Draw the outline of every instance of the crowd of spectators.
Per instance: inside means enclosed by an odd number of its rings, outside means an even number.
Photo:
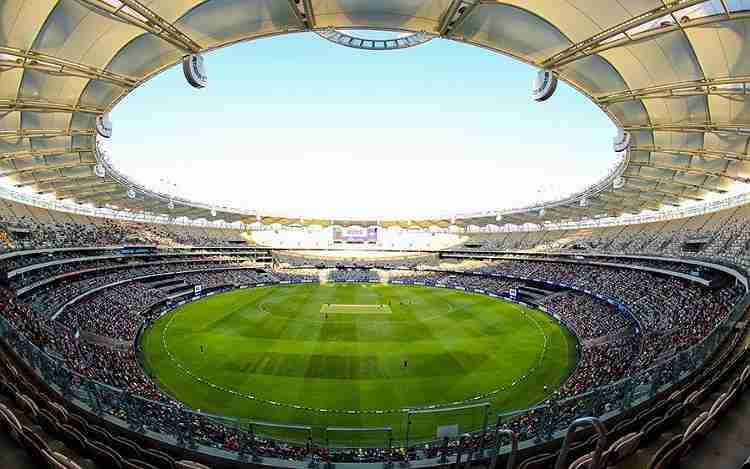
[[[368,269],[358,269],[332,269],[329,273],[328,280],[332,282],[377,282],[381,279],[375,271]]]
[[[591,339],[612,334],[622,333],[625,329],[632,329],[634,324],[628,317],[620,312],[613,305],[584,293],[569,291],[557,295],[553,295],[540,301],[540,305],[544,306],[547,312],[557,314],[580,339]]]
[[[737,302],[741,294],[741,288],[730,281],[723,288],[709,288],[685,279],[643,271],[591,265],[576,265],[546,262],[522,261],[502,261],[476,270],[483,273],[529,279],[536,278],[586,291],[596,292],[626,307],[637,319],[646,339],[651,335],[656,336],[649,340],[650,347],[644,347],[639,357],[641,367],[648,366],[664,355],[686,349],[704,337],[729,314],[732,305]]]
[[[317,256],[311,253],[305,253],[305,255],[282,252],[278,252],[273,255],[277,262],[285,264],[290,267],[342,268],[369,268],[392,269],[402,268],[405,269],[413,269],[420,265],[436,265],[439,259],[437,255],[433,254],[405,255],[395,258],[365,258],[329,257]]]
[[[136,281],[106,288],[84,298],[65,308],[56,319],[70,328],[84,331],[122,341],[132,341],[146,317],[141,315],[151,306],[166,299],[178,290],[183,294],[193,294],[195,285],[200,285],[204,290],[224,286],[251,285],[261,283],[272,283],[276,281],[274,277],[268,273],[251,269],[238,270],[200,271],[176,275],[173,277],[178,279],[180,288],[173,290],[151,286],[147,283]],[[35,304],[47,302],[44,296],[36,298]],[[49,289],[48,293],[56,291]]]
[[[320,278],[319,271],[316,269],[309,269],[302,268],[298,269],[275,269],[272,274],[275,279],[279,282],[317,282]]]
[[[671,257],[689,257],[721,259],[746,266],[750,264],[750,217],[747,209],[741,208],[699,216],[692,219],[679,219],[635,225],[610,227],[586,230],[545,230],[534,232],[521,232],[475,233],[462,245],[452,249],[462,251],[495,251],[518,250],[550,251],[571,250],[617,254],[647,254]]]
[[[110,219],[101,219],[96,223],[89,223],[40,221],[28,216],[24,216],[11,220],[0,220],[5,226],[12,226],[13,230],[5,230],[4,245],[16,250],[73,247],[108,246],[132,244],[152,244],[166,246],[226,246],[251,244],[239,231],[201,228],[197,227],[134,222]]]
[[[46,284],[25,295],[24,300],[29,303],[42,314],[48,317],[55,313],[63,304],[87,290],[140,276],[172,274],[176,272],[240,268],[243,262],[219,261],[200,262],[183,260],[178,262],[168,262],[127,265],[116,270],[92,271],[73,277]]]

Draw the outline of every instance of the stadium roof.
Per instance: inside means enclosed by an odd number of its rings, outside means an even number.
[[[600,106],[619,126],[631,132],[632,146],[622,174],[625,184],[616,190],[608,183],[587,196],[588,206],[581,206],[579,197],[541,207],[504,215],[502,223],[556,221],[628,213],[703,199],[707,194],[724,192],[736,182],[746,182],[750,125],[750,10],[746,0],[673,1],[639,0],[507,0],[158,0],[5,0],[0,3],[0,176],[11,178],[17,185],[83,203],[112,204],[125,209],[211,219],[211,206],[176,199],[170,212],[167,198],[143,189],[132,199],[126,193],[136,182],[109,171],[103,179],[95,174],[95,120],[136,87],[187,55],[257,38],[300,31],[357,28],[420,32],[484,47],[552,71]],[[456,219],[456,224],[498,224],[493,213]],[[254,221],[247,212],[217,209],[217,219]],[[263,223],[299,224],[300,219],[261,217]],[[451,219],[415,221],[419,226],[449,226]],[[331,220],[309,220],[305,223],[329,224]]]

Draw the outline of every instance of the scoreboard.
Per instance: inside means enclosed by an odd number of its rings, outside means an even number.
[[[346,228],[342,227],[333,227],[332,230],[334,243],[376,244],[378,240],[378,227],[370,227],[366,228],[356,227],[350,227]]]

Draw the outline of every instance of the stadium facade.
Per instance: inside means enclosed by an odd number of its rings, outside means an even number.
[[[0,173],[8,182],[0,194],[2,289],[0,380],[2,426],[44,466],[76,468],[88,457],[101,467],[171,467],[184,459],[181,467],[255,465],[281,466],[503,464],[513,467],[608,467],[649,453],[645,467],[668,467],[700,444],[738,401],[750,381],[743,317],[747,308],[750,216],[747,193],[721,198],[747,183],[748,138],[748,10],[740,0],[599,2],[582,3],[458,0],[394,0],[389,2],[297,0],[143,2],[136,0],[6,0],[0,4]],[[124,96],[170,66],[182,63],[188,87],[210,86],[210,71],[204,68],[200,54],[239,42],[308,30],[339,45],[385,53],[435,40],[461,41],[513,57],[540,69],[535,81],[530,75],[530,105],[553,98],[557,79],[570,84],[605,112],[619,129],[612,148],[621,156],[609,175],[580,194],[506,211],[406,220],[325,220],[234,209],[157,193],[117,171],[100,142],[117,134],[108,114]],[[206,415],[171,400],[141,367],[139,339],[150,322],[183,303],[220,292],[263,285],[326,282],[413,284],[465,290],[527,304],[546,312],[575,334],[580,344],[578,365],[565,382],[535,407],[496,414],[485,395],[471,403],[433,409],[402,409],[405,428],[397,440],[353,449],[329,444],[329,432],[393,432],[393,427],[317,427],[296,421],[270,422]],[[484,413],[480,423],[459,433],[439,428],[433,440],[410,440],[409,429],[423,412],[462,412],[471,407]],[[367,41],[346,32],[350,28],[414,33],[399,40]],[[679,433],[650,453],[647,446],[675,426]],[[302,438],[273,438],[279,428],[300,433]],[[738,467],[736,446],[720,457]],[[370,226],[383,232],[371,238]]]

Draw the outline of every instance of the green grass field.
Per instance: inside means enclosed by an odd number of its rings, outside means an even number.
[[[237,290],[188,304],[161,318],[147,330],[142,342],[145,367],[165,391],[195,409],[214,414],[274,422],[312,425],[317,439],[322,440],[322,426],[370,427],[392,425],[397,441],[404,436],[405,409],[490,401],[493,413],[527,407],[545,398],[544,386],[555,389],[575,365],[575,340],[561,327],[541,312],[482,295],[446,289],[410,286],[343,284],[308,284]],[[482,409],[469,409],[461,411],[413,416],[411,440],[433,439],[437,425],[458,423],[461,433],[481,427]],[[341,436],[337,444],[382,444],[386,438],[381,432]],[[303,440],[303,432],[267,429],[268,435]],[[544,352],[545,335],[549,347]]]

